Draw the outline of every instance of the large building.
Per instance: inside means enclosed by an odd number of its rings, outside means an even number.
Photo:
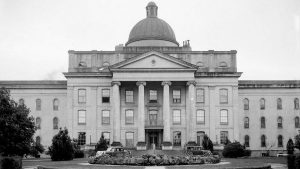
[[[201,144],[204,134],[208,135],[215,145],[222,145],[226,139],[239,141],[244,144],[256,154],[260,154],[268,150],[274,150],[274,152],[283,152],[288,139],[293,137],[298,133],[300,112],[299,108],[300,86],[300,81],[239,81],[242,72],[237,72],[236,57],[237,51],[233,50],[227,51],[193,51],[188,40],[180,46],[170,25],[156,16],[158,8],[155,3],[151,2],[146,7],[146,18],[138,22],[132,29],[125,45],[117,45],[114,51],[69,51],[69,71],[64,73],[67,81],[0,81],[0,86],[10,89],[12,97],[21,104],[25,104],[31,109],[31,113],[35,118],[37,129],[35,136],[36,140],[49,147],[52,139],[60,127],[67,127],[72,138],[78,138],[79,144],[84,145],[90,145],[96,143],[102,134],[113,145],[122,145],[129,148],[148,149],[154,144],[156,148],[169,149],[181,149],[188,144]]]

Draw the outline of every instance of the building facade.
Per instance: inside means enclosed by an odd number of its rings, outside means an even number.
[[[207,134],[216,145],[222,145],[227,138],[232,141],[239,141],[258,154],[267,150],[284,151],[287,141],[298,133],[300,112],[299,108],[300,86],[300,81],[238,81],[242,73],[237,71],[236,58],[237,51],[193,51],[188,41],[183,42],[181,47],[176,40],[175,35],[169,24],[157,17],[158,6],[151,1],[146,8],[147,17],[136,24],[131,30],[128,41],[125,45],[117,45],[114,51],[69,51],[69,71],[64,73],[67,81],[0,81],[0,86],[10,89],[12,97],[21,104],[26,104],[31,110],[31,114],[35,117],[37,128],[36,139],[46,146],[50,146],[52,137],[57,133],[60,127],[66,127],[72,139],[77,137],[80,145],[90,145],[96,143],[102,134],[111,145],[122,145],[128,148],[147,149],[155,144],[156,148],[169,149],[181,149],[188,144],[201,144],[204,134]]]

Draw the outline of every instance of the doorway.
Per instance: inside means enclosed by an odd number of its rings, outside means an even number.
[[[146,130],[146,137],[147,149],[161,149],[162,135],[162,131],[160,130],[153,129],[149,130]]]

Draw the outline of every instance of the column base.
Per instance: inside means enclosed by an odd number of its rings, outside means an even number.
[[[172,150],[173,148],[172,143],[170,142],[163,142],[162,145],[162,150]]]
[[[122,144],[121,143],[117,141],[113,141],[111,145],[113,147],[121,146],[122,148]]]
[[[138,142],[136,146],[137,148],[137,150],[146,150],[146,142]]]

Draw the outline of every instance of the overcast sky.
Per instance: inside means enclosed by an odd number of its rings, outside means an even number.
[[[145,8],[149,0],[38,0],[0,0],[0,80],[42,80],[65,79],[61,72],[67,72],[68,64],[68,50],[114,50],[115,45],[126,43],[131,29],[137,22],[146,17],[146,12]],[[237,50],[237,63],[238,71],[243,73],[240,79],[247,80],[300,80],[300,0],[165,0],[157,0],[153,1],[158,5],[158,17],[169,23],[174,31],[178,42],[182,45],[182,40],[189,40],[193,50]]]

